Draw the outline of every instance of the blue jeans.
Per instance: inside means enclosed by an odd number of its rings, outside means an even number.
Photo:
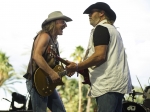
[[[122,102],[124,95],[119,93],[114,92],[111,92],[107,93],[101,96],[97,97],[96,96],[97,107],[98,105],[97,112],[122,112]]]
[[[36,91],[34,87],[32,87],[32,80],[27,80],[26,84],[27,88],[28,91],[31,97],[32,106],[33,112],[46,112],[47,108],[47,107],[53,112],[66,112],[66,111],[62,102],[62,101],[59,96],[56,90],[52,93],[53,94],[47,97],[41,97]]]

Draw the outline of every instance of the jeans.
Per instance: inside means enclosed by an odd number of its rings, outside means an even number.
[[[119,93],[114,92],[110,92],[108,93],[107,93],[101,96],[97,97],[96,96],[96,100],[98,107],[97,112],[122,112],[122,102],[124,95]]]
[[[27,88],[28,91],[31,97],[32,106],[33,112],[45,112],[47,111],[47,107],[53,112],[66,112],[66,111],[62,102],[62,101],[59,96],[56,90],[54,90],[54,91],[50,96],[46,97],[42,97],[40,96],[32,85],[32,80],[27,80],[26,84]]]

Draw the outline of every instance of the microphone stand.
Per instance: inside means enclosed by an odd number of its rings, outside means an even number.
[[[135,95],[135,90],[133,90],[132,97],[132,101],[133,103],[135,98],[136,100]]]

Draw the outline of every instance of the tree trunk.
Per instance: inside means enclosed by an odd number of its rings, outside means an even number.
[[[88,92],[89,94],[90,89],[88,89],[87,96],[88,99],[86,108],[86,112],[90,112],[91,99],[92,98],[88,96]]]
[[[81,83],[81,75],[79,73],[79,103],[78,112],[82,112],[82,96]]]
[[[87,107],[86,108],[86,112],[90,112],[91,99],[92,98],[88,97]]]

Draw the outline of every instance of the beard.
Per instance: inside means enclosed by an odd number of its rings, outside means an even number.
[[[92,18],[94,19],[90,19],[90,23],[93,27],[97,25],[100,21],[100,18]]]

